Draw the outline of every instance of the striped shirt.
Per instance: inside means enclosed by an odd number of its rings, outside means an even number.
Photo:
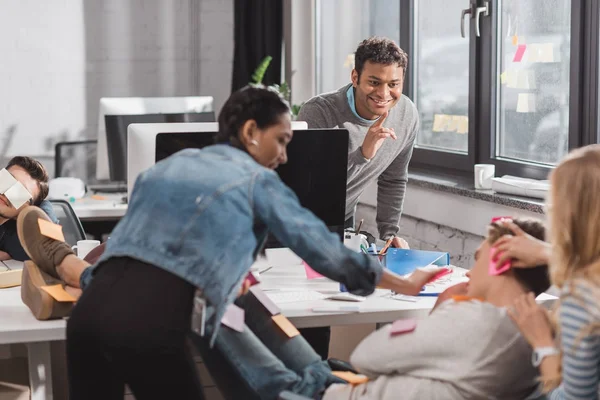
[[[562,384],[548,395],[548,400],[577,399],[593,400],[599,398],[598,393],[600,377],[600,287],[587,280],[581,279],[576,279],[564,286],[561,294],[560,317],[560,340],[563,353],[562,368]]]

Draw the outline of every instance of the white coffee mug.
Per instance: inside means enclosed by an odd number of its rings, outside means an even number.
[[[491,164],[476,164],[474,168],[474,181],[475,189],[492,189],[492,179],[495,175],[495,165]]]
[[[361,252],[361,245],[365,246],[365,248],[368,248],[368,242],[366,236],[362,234],[358,234],[349,232],[345,232],[344,237],[344,245],[348,248],[356,252]]]
[[[99,240],[79,240],[76,245],[71,248],[75,251],[76,251],[77,257],[83,259],[88,253],[101,244]]]

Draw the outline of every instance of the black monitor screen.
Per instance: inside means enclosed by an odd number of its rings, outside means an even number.
[[[330,230],[337,233],[342,241],[345,218],[346,186],[349,134],[346,129],[310,129],[308,130],[295,130],[293,138],[287,147],[288,163],[279,166],[276,170],[283,182],[294,191],[302,205],[310,210],[326,224]],[[157,162],[185,148],[202,148],[214,143],[215,132],[204,132],[200,133],[161,133],[156,136],[156,154],[155,161]],[[282,247],[279,243],[273,238],[269,238],[267,247]]]
[[[127,130],[129,125],[135,123],[155,123],[188,122],[216,122],[215,116],[215,112],[188,112],[186,113],[143,114],[137,115],[105,115],[106,136],[109,164],[110,180],[125,182],[127,178]]]

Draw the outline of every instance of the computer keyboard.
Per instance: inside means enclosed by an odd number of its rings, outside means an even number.
[[[328,296],[319,292],[310,290],[305,291],[271,291],[265,292],[270,299],[276,304],[279,304],[295,302],[312,301],[324,299]]]

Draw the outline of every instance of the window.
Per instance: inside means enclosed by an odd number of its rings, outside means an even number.
[[[399,15],[400,5],[399,1],[379,0],[317,0],[316,26],[317,56],[317,92],[321,93],[336,90],[350,82],[350,76],[353,65],[353,54],[360,42],[370,36],[376,35],[388,37],[399,43]]]
[[[498,69],[500,79],[496,81],[498,87],[496,132],[498,132],[494,156],[504,158],[553,165],[568,153],[569,123],[569,88],[571,0],[504,0],[498,15],[502,29],[497,41],[500,55]]]

